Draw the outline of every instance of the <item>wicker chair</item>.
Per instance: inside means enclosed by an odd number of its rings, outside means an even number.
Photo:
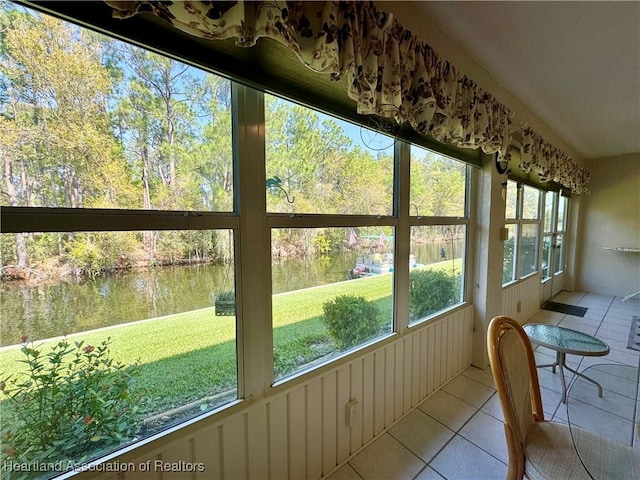
[[[488,328],[487,343],[491,369],[504,417],[504,424],[509,461],[507,479],[545,479],[572,480],[598,478],[609,479],[640,479],[640,451],[582,429],[564,424],[545,420],[543,411],[539,384],[532,347],[526,334],[518,322],[506,316],[499,316],[492,319]],[[579,436],[581,455],[589,460],[589,473],[585,468],[574,446],[572,435]]]

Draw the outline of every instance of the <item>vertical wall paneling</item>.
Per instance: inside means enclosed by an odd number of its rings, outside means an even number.
[[[149,479],[157,480],[161,478],[161,473],[154,468],[155,462],[158,458],[157,451],[154,454],[138,458],[134,461],[134,465],[136,465],[136,471],[132,472],[125,472],[125,480],[151,480]],[[113,476],[114,480],[116,479],[120,480],[117,474]],[[149,472],[142,470],[147,470],[147,465],[149,465]]]
[[[307,413],[306,444],[306,448],[307,468],[305,478],[319,478],[322,474],[322,455],[318,455],[322,448],[322,382],[320,378],[316,378],[307,385],[306,392],[306,409]]]
[[[539,311],[540,293],[540,275],[534,275],[522,281],[509,286],[503,289],[503,314],[511,317],[522,323],[529,319]],[[520,311],[518,311],[518,303],[520,303]]]
[[[463,338],[463,322],[460,313],[456,313],[455,317],[451,321],[451,326],[453,331],[453,335],[452,354],[451,356],[453,373],[454,375],[460,372],[462,368],[462,357],[460,354],[461,341]]]
[[[162,450],[162,463],[158,464],[154,463],[152,468],[157,471],[159,477],[163,480],[192,480],[195,476],[195,472],[183,471],[188,469],[179,466],[181,461],[190,463],[194,461],[190,448],[191,440],[175,442]],[[183,470],[179,472],[174,472],[172,467],[173,463],[177,466],[176,470]]]
[[[421,356],[420,354],[421,350],[420,346],[421,337],[420,333],[414,334],[410,337],[412,341],[412,356],[411,387],[411,406],[416,406],[420,400],[420,375],[422,370],[421,367]]]
[[[204,467],[204,471],[196,474],[196,480],[217,480],[222,478],[221,446],[220,439],[220,426],[216,426],[205,429],[193,437],[194,453],[194,461],[202,463]]]
[[[288,428],[287,419],[287,399],[285,395],[281,395],[271,400],[268,404],[268,421],[269,443],[269,459],[270,473],[269,478],[288,478],[288,460],[287,456],[288,452],[287,445],[288,440],[287,435]]]
[[[350,453],[357,451],[362,446],[363,430],[362,416],[363,400],[363,362],[361,358],[351,363],[351,390],[350,399],[357,400],[358,419],[350,429]]]
[[[306,428],[306,392],[304,386],[293,390],[287,395],[288,427],[288,443],[289,473],[290,478],[299,479],[306,478],[306,459],[307,455],[306,440],[307,435]]]
[[[503,314],[511,317],[519,321],[519,315],[517,311],[517,300],[520,295],[521,291],[520,284],[515,284],[508,287],[503,290]]]
[[[337,466],[470,364],[472,356],[473,307],[469,306],[426,324],[413,327],[395,341],[318,375],[310,375],[309,379],[277,394],[263,399],[217,423],[203,423],[204,427],[193,434],[180,437],[180,430],[174,433],[174,440],[159,448],[152,443],[141,446],[137,457],[126,456],[126,461],[141,462],[157,458],[166,462],[187,461],[204,463],[205,471],[188,476],[189,480],[246,479],[266,478],[291,479],[303,478],[316,479],[331,472]],[[503,291],[505,308],[523,297],[527,290],[538,291],[524,282]],[[171,480],[168,475],[135,476],[135,472],[122,476],[106,475],[99,480]],[[349,428],[345,423],[346,405],[352,399],[358,400],[359,418],[355,426]]]
[[[242,478],[247,478],[247,460],[245,428],[245,423],[246,419],[245,415],[240,414],[232,417],[222,425],[223,467],[223,478],[231,479]]]
[[[345,419],[346,405],[350,399],[350,365],[347,364],[340,367],[337,372],[337,426],[337,459],[339,463],[348,457],[350,453],[350,429],[346,426]]]
[[[403,402],[404,398],[404,378],[403,374],[405,370],[404,365],[404,345],[405,339],[402,339],[394,343],[395,350],[394,361],[393,383],[392,383],[395,394],[394,401],[393,420],[395,420],[402,416],[404,410],[404,406]]]
[[[413,342],[412,340],[414,335],[406,337],[402,343],[404,349],[403,372],[403,408],[402,413],[409,411],[412,405],[413,379]]]
[[[425,328],[419,331],[419,335],[421,348],[419,350],[420,357],[419,362],[420,366],[419,371],[419,399],[421,400],[427,396],[428,388],[428,365],[427,361],[428,357],[428,334],[429,330]]]
[[[374,352],[374,375],[373,379],[374,387],[374,426],[373,431],[375,436],[384,430],[385,424],[386,400],[387,390],[385,385],[386,377],[385,361],[386,357],[386,349],[382,349]]]
[[[459,373],[459,355],[458,349],[461,337],[460,336],[460,323],[461,319],[459,313],[456,313],[452,318],[448,320],[449,336],[451,343],[449,349],[450,369],[446,378],[450,378]]]
[[[374,354],[368,354],[363,359],[363,387],[361,415],[362,421],[362,444],[367,442],[374,436],[375,416],[375,402],[376,398],[374,394],[376,378],[374,370]]]
[[[247,412],[246,430],[248,457],[248,478],[253,479],[259,479],[267,477],[269,473],[269,444],[267,410],[267,406],[263,404],[256,407]]]
[[[462,368],[462,364],[460,352],[460,348],[462,336],[462,330],[463,322],[459,311],[450,321],[451,329],[452,333],[451,338],[452,339],[451,352],[452,376],[460,372]]]
[[[472,360],[473,331],[473,326],[475,325],[473,315],[474,317],[474,311],[471,309],[469,309],[464,312],[469,316],[468,321],[464,321],[464,337],[463,350],[462,354],[464,355],[463,368],[471,364]]]
[[[337,415],[338,411],[337,404],[337,371],[326,375],[321,379],[322,385],[322,448],[321,452],[322,456],[322,471],[323,475],[327,473],[338,464],[337,457]]]
[[[394,420],[394,406],[395,394],[394,390],[396,387],[394,379],[395,379],[395,349],[394,344],[385,347],[385,380],[384,384],[385,396],[385,416],[384,425],[390,425]]]
[[[466,359],[465,347],[467,335],[471,333],[471,322],[465,322],[464,316],[461,312],[458,324],[459,334],[458,341],[456,342],[458,367],[457,370],[459,372],[463,370],[467,364]]]
[[[443,381],[453,376],[452,361],[452,337],[451,320],[447,319],[441,322],[443,326],[443,338],[444,340],[442,348],[443,348],[444,360],[441,364],[442,368],[442,377]]]
[[[435,364],[436,347],[434,327],[430,326],[429,328],[425,329],[428,333],[428,362],[427,385],[427,395],[434,391],[435,387],[435,373],[436,369]]]
[[[434,353],[434,362],[433,366],[434,370],[434,386],[437,390],[442,384],[441,377],[441,366],[444,361],[443,341],[444,339],[442,335],[442,322],[437,322],[433,327],[435,331],[435,335],[436,339]]]
[[[141,474],[138,472],[133,472],[115,473],[111,473],[104,474],[94,478],[97,480],[138,480],[138,479],[142,480]],[[66,478],[65,476],[61,478]]]

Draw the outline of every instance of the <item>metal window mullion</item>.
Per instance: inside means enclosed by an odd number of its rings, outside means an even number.
[[[267,214],[267,224],[269,228],[308,228],[349,227],[386,226],[390,226],[397,227],[398,219],[390,216],[343,215],[332,215],[298,214],[294,215],[286,214]]]
[[[468,225],[470,219],[461,217],[410,217],[409,221],[411,226],[428,226],[451,225]]]
[[[273,342],[271,296],[271,274],[270,233],[266,219],[266,189],[264,93],[258,91],[232,81],[233,123],[234,189],[236,193],[235,206],[239,216],[236,245],[236,273],[238,372],[238,388],[240,398],[258,397],[264,394],[273,382]]]
[[[524,219],[520,220],[520,223],[524,225],[531,224],[540,224],[540,220],[538,219]]]
[[[80,232],[186,230],[221,229],[238,228],[238,218],[232,213],[161,211],[102,209],[53,208],[39,207],[3,207],[1,213],[2,217],[1,228],[1,233]]]
[[[394,151],[394,189],[393,193],[394,203],[394,211],[398,220],[394,240],[394,289],[393,294],[394,330],[402,334],[408,329],[409,321],[409,261],[411,237],[411,224],[409,215],[410,205],[410,145],[405,142],[396,141]]]

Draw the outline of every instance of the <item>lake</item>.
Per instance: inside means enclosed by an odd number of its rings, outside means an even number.
[[[216,292],[233,288],[233,270],[223,265],[192,265],[190,266],[157,267],[116,274],[80,282],[47,282],[34,285],[20,281],[0,282],[0,347],[20,343],[22,335],[28,335],[31,341],[166,315],[214,306]],[[338,254],[305,259],[291,259],[272,264],[273,294],[340,281],[348,280],[348,272],[355,264],[356,252],[348,251]],[[419,263],[426,264],[441,261],[441,242],[434,242],[419,245],[413,253]],[[459,258],[463,250],[462,240],[455,240],[453,246],[455,257]]]

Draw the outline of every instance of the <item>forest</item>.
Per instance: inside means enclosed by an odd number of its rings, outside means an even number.
[[[233,129],[231,81],[186,64],[43,15],[0,1],[0,205],[7,206],[131,209],[178,211],[232,212],[234,195]],[[367,148],[357,132],[363,129],[306,108],[265,94],[266,178],[278,178],[282,188],[265,188],[268,212],[392,215],[394,149]],[[16,233],[0,235],[0,270],[3,279],[25,278],[25,272],[44,276],[68,275],[85,278],[142,265],[225,262],[230,260],[230,236],[226,230],[181,231]],[[423,149],[412,149],[411,180],[411,205],[422,216],[462,216],[464,211],[464,165]],[[273,231],[273,251],[277,254],[292,250],[296,255],[311,255],[341,248],[345,241],[315,228],[311,239],[308,230],[281,229]],[[296,200],[290,204],[283,191]]]

